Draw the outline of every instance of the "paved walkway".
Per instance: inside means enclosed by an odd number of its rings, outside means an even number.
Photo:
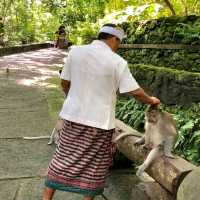
[[[0,200],[40,200],[43,186],[45,172],[52,155],[56,147],[47,145],[47,139],[33,140],[24,140],[22,136],[38,136],[49,135],[55,123],[50,116],[48,105],[44,89],[48,86],[45,81],[48,78],[58,76],[58,69],[63,65],[63,59],[66,55],[66,52],[52,48],[50,49],[44,49],[36,51],[0,57]],[[106,190],[105,193],[109,200],[129,200],[132,189],[138,181],[130,172],[126,170],[122,172],[113,172],[109,179],[109,186]],[[79,195],[58,191],[55,196],[55,200],[81,200]],[[97,200],[102,200],[102,197],[98,197]]]

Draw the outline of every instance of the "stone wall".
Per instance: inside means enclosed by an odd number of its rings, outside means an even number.
[[[148,48],[144,48],[138,49],[140,48],[130,49],[120,49],[118,53],[130,63],[133,64],[148,64],[176,69],[189,71],[194,72],[200,72],[200,50],[196,49],[191,46],[191,48],[185,49],[164,49]]]
[[[140,84],[151,93],[159,97],[165,104],[186,104],[196,102],[200,102],[200,94],[199,96],[200,88],[200,16],[191,15],[191,16],[180,17],[176,16],[159,18],[147,21],[141,21],[125,22],[121,24],[126,33],[127,37],[124,41],[124,45],[119,49],[118,53],[130,63],[131,69],[132,72]]]
[[[152,19],[148,21],[144,20],[127,22],[122,23],[121,25],[125,31],[127,36],[124,40],[125,43],[130,44],[179,44],[200,45],[200,16],[191,15],[189,16],[179,16],[163,17],[156,19]]]
[[[133,75],[142,87],[146,89],[147,92],[160,98],[162,102],[168,105],[177,105],[175,104],[186,105],[191,104],[191,103],[200,101],[200,73],[196,73],[179,70],[171,69],[167,68],[141,64],[133,64],[135,65],[130,64],[130,69]]]
[[[34,44],[20,45],[16,46],[3,48],[0,48],[0,56],[2,56],[12,54],[24,52],[31,51],[39,49],[51,47],[53,45],[50,43],[38,43]]]

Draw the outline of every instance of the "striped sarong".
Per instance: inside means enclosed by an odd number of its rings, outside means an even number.
[[[108,173],[108,170],[112,162],[112,136],[114,132],[114,129],[110,130],[105,130],[84,125],[64,120],[64,124],[60,134],[59,144],[58,145],[55,153],[52,160],[49,165],[46,179],[45,184],[46,186],[54,189],[83,194],[84,195],[93,197],[97,195],[102,194],[105,186],[105,180]]]

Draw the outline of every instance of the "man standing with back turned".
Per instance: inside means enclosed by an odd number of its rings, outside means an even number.
[[[78,46],[71,49],[68,56],[61,75],[61,83],[64,91],[67,97],[63,105],[60,116],[65,121],[61,132],[59,144],[48,169],[43,196],[43,200],[52,200],[55,190],[60,190],[78,193],[84,195],[83,200],[93,200],[95,196],[103,193],[105,184],[105,180],[112,158],[111,148],[112,144],[112,137],[115,127],[115,108],[117,92],[123,93],[127,93],[143,103],[152,105],[159,104],[160,100],[155,97],[149,97],[138,84],[131,74],[126,61],[121,57],[115,53],[120,43],[124,36],[124,31],[120,28],[113,24],[106,24],[99,31],[98,39],[88,45]]]

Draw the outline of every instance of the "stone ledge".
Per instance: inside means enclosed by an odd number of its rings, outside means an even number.
[[[177,49],[177,50],[181,49],[185,49],[200,50],[200,45],[193,45],[177,44],[121,44],[120,47],[122,49]]]
[[[13,46],[13,47],[0,48],[0,57],[2,56],[18,53],[30,51],[36,50],[44,48],[48,48],[53,46],[51,42],[46,42],[44,43],[37,43],[22,45]]]
[[[188,72],[189,71],[171,69],[169,68],[140,64],[136,64],[134,65],[130,64],[129,66],[131,72],[141,86],[150,94],[159,97],[164,104],[171,105],[178,105],[176,104],[185,105],[195,103],[200,101],[200,97],[199,93],[200,89],[200,73]]]

